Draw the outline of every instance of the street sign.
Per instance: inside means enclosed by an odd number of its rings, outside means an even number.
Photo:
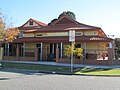
[[[70,30],[69,33],[69,40],[70,42],[74,42],[75,40],[75,30]]]

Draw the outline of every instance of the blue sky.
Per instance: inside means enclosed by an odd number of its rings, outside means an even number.
[[[12,17],[12,21],[14,26],[20,26],[26,22],[29,18],[33,18],[37,20],[41,21],[45,23],[49,23],[52,19],[56,18],[64,11],[71,11],[75,13],[77,21],[90,25],[101,27],[107,35],[115,35],[115,37],[120,37],[120,32],[119,28],[120,24],[120,0],[1,0],[0,3],[0,7],[5,15],[8,17]]]

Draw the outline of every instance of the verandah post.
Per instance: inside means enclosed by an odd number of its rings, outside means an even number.
[[[19,45],[17,43],[16,55],[16,60],[19,61]]]
[[[34,57],[35,58],[34,61],[38,61],[38,48],[35,48]]]

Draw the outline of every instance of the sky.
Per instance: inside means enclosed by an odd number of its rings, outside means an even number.
[[[76,17],[76,19],[78,22],[90,25],[95,26],[102,28],[105,33],[110,36],[114,35],[115,36],[111,38],[120,38],[120,0],[0,0],[0,10],[1,8],[3,13],[8,19],[9,17],[15,27],[23,25],[25,22],[31,18],[38,20],[47,24],[53,19],[58,17],[62,12],[67,11],[71,11],[75,13]]]

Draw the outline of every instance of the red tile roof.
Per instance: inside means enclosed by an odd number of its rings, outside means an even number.
[[[91,30],[102,30],[98,27],[95,27],[82,24],[76,24],[78,25],[74,24],[66,24],[62,25],[58,25],[50,26],[46,26],[39,28],[35,27],[37,28],[33,27],[35,28],[24,27],[21,29],[28,30],[32,30],[32,29],[35,31],[30,31],[33,32],[65,32],[71,30],[79,31],[83,30],[81,31],[86,30],[84,31]],[[37,30],[35,30],[35,29],[36,29]]]
[[[48,25],[44,23],[37,20],[31,18],[31,20],[32,20],[36,23],[42,26],[46,26]]]
[[[33,26],[31,27],[32,26],[28,27],[24,27],[25,24],[32,20],[34,22],[40,26],[39,28],[42,26],[46,26],[48,25],[44,23],[31,18],[28,20],[28,21],[18,28],[21,30],[21,29],[25,29],[25,30],[30,28],[31,29],[36,27],[37,26]]]
[[[72,19],[68,16],[66,15],[62,15],[62,16],[55,20],[56,21],[51,22],[50,26],[51,25],[62,24],[76,24],[80,23]]]
[[[77,30],[75,31],[82,30],[101,30],[101,28],[100,27],[96,27],[94,26],[88,25],[81,23],[78,22],[70,18],[66,15],[64,15],[62,16],[50,24],[50,25],[42,27],[35,31],[33,32],[63,32],[71,30]]]
[[[24,43],[22,42],[28,43],[32,43],[30,42],[34,43],[37,42],[35,43],[39,42],[37,43],[41,42],[45,43],[43,42],[47,43],[46,42],[48,43],[49,41],[49,43],[56,42],[56,43],[63,42],[69,42],[69,37],[67,36],[61,36],[63,37],[58,36],[56,37],[27,37],[14,40],[13,43]],[[75,42],[109,42],[113,40],[113,39],[105,37],[97,36],[76,36],[75,40],[77,41]]]
[[[63,24],[51,26],[46,26],[39,29],[41,31],[47,30],[45,31],[50,30],[57,30],[55,31],[60,30],[72,30],[70,29],[75,30],[83,30],[87,29],[85,30],[98,29],[102,29],[98,27],[95,27],[83,24],[79,23],[80,24]]]
[[[75,30],[78,31],[83,30],[81,31],[85,30],[83,31],[92,30],[97,30],[98,32],[98,30],[104,35],[102,36],[106,36],[106,35],[100,27],[96,27],[94,26],[88,25],[81,23],[78,22],[72,19],[66,15],[64,15],[54,21],[49,25],[48,26],[45,24],[43,24],[44,26],[42,27],[33,27],[35,26],[31,27],[20,27],[20,29],[26,30],[37,29],[32,31],[28,31],[29,33],[32,32],[63,32],[71,30]],[[32,19],[29,20],[33,20],[33,21],[42,25],[42,24],[42,23],[36,20]]]

